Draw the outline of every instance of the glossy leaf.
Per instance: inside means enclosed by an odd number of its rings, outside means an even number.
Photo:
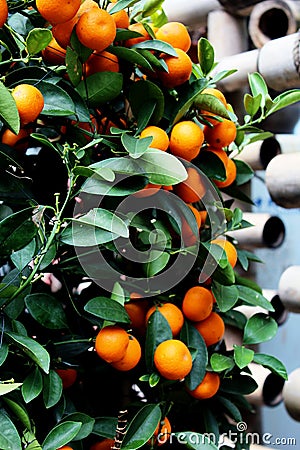
[[[73,440],[78,441],[85,438],[90,435],[93,431],[94,423],[95,425],[95,420],[87,414],[79,412],[73,412],[75,413],[68,414],[64,419],[64,421],[80,422],[82,424],[80,430],[76,436]]]
[[[63,446],[69,442],[74,439],[80,430],[81,426],[80,422],[66,421],[60,423],[53,428],[48,434],[45,439],[42,445],[43,450],[50,450],[57,449]]]
[[[250,87],[253,97],[257,97],[260,93],[261,97],[261,107],[263,108],[265,104],[265,100],[267,95],[268,95],[268,89],[265,81],[261,75],[257,72],[248,75],[248,79]]]
[[[48,46],[52,39],[52,34],[50,30],[46,28],[34,28],[29,32],[27,37],[26,40],[26,48],[29,55],[35,55],[37,54]]]
[[[166,42],[160,40],[154,39],[150,40],[147,40],[134,45],[132,48],[139,49],[144,49],[158,51],[162,53],[176,57],[177,57],[177,55],[176,51],[173,46]]]
[[[38,230],[32,219],[32,208],[28,208],[17,212],[3,219],[0,223],[0,254],[7,255],[24,247],[33,239]]]
[[[147,150],[153,139],[150,137],[143,138],[141,139],[133,137],[128,134],[124,133],[121,138],[121,141],[124,147],[132,158],[136,159],[143,155]]]
[[[231,394],[247,395],[255,391],[258,386],[255,380],[250,376],[246,374],[239,375],[233,375],[229,378],[223,378],[219,393],[224,392]]]
[[[174,156],[165,152],[153,148],[149,148],[147,152],[140,157],[138,161],[140,161],[143,168],[149,179],[149,182],[154,184],[173,185],[185,180],[187,177],[187,173],[185,168],[183,164]]]
[[[98,72],[81,81],[77,86],[77,90],[82,97],[89,105],[93,107],[97,107],[116,98],[120,94],[122,87],[123,81],[123,77],[121,73],[107,72]]]
[[[244,99],[244,104],[246,112],[252,117],[257,113],[261,105],[262,101],[262,95],[261,93],[254,97],[249,94],[245,94]]]
[[[5,397],[4,400],[5,403],[9,408],[12,412],[19,420],[26,429],[30,431],[32,430],[31,420],[28,412],[23,405],[11,399],[12,398]]]
[[[20,120],[19,115],[15,101],[10,92],[4,85],[0,80],[0,118],[3,122],[13,133],[18,134],[20,129]]]
[[[153,360],[155,351],[158,345],[165,340],[172,339],[172,332],[169,324],[165,318],[160,312],[159,310],[155,310],[151,315],[148,321],[147,326],[146,338],[145,349],[145,358],[148,371],[151,372],[154,370],[154,364]]]
[[[251,180],[254,175],[254,173],[252,169],[246,162],[239,160],[235,159],[234,162],[237,168],[237,173],[235,182],[238,186],[246,183]]]
[[[142,67],[151,71],[153,70],[151,65],[145,57],[136,50],[135,49],[127,48],[119,46],[110,46],[109,48],[108,46],[108,51],[116,55],[119,59],[123,59],[129,62],[134,65],[138,65]],[[113,74],[110,71],[109,75]]]
[[[25,402],[25,403],[29,403],[41,393],[43,386],[43,379],[39,369],[36,367],[25,379],[22,385],[21,390],[23,398]]]
[[[44,107],[42,113],[48,116],[58,116],[62,117],[71,115],[76,113],[75,106],[73,101],[67,92],[57,85],[47,81],[42,81],[38,83],[38,88],[43,95],[44,99]]]
[[[62,380],[60,376],[53,370],[50,370],[48,375],[44,375],[43,392],[43,398],[45,406],[47,409],[52,407],[57,404],[61,397],[62,393]]]
[[[208,360],[208,356],[207,349],[206,345],[202,337],[196,328],[192,324],[187,321],[186,320],[181,331],[180,336],[182,340],[188,347],[190,351],[196,350],[196,355],[193,361],[192,369],[190,373],[185,377],[185,383],[189,390],[193,390],[200,384],[204,377]]]
[[[163,116],[164,108],[165,101],[164,96],[160,88],[155,84],[150,81],[146,80],[141,80],[134,83],[130,86],[129,95],[129,100],[132,110],[133,114],[138,121],[138,125],[141,122],[144,114],[143,109],[145,102],[151,102],[155,105],[154,110],[149,119],[154,125],[158,123]]]
[[[25,297],[25,303],[27,308],[29,312],[36,321],[46,328],[51,329],[61,329],[68,328],[67,320],[65,312],[61,303],[57,298],[48,294],[44,293],[35,293],[29,295]]]
[[[240,285],[236,285],[237,288],[239,293],[239,298],[244,302],[249,305],[260,306],[268,311],[274,312],[274,309],[272,305],[261,293],[254,290],[249,287]]]
[[[22,387],[22,383],[5,383],[1,382],[0,385],[0,396],[1,396],[13,391],[13,390],[18,389],[21,385]]]
[[[99,417],[95,419],[95,422],[93,428],[93,434],[106,438],[110,438],[110,439],[114,438],[117,425],[117,418],[115,417]]]
[[[0,348],[0,366],[4,363],[8,355],[8,344],[4,342],[2,342],[2,344]]]
[[[19,348],[42,369],[45,373],[49,373],[50,358],[49,354],[38,342],[33,339],[29,337],[20,335],[6,330],[5,334],[11,342]]]
[[[269,108],[267,112],[267,116],[268,116],[288,106],[296,103],[300,101],[300,89],[293,89],[295,90],[290,90],[282,93],[277,96],[277,97],[273,99],[273,103],[271,107]]]
[[[221,405],[222,409],[225,409],[229,416],[237,422],[243,421],[242,420],[242,416],[239,409],[237,407],[233,402],[226,398],[221,396],[218,396],[218,403]]]
[[[239,297],[239,293],[238,290],[235,285],[227,286],[225,286],[215,281],[213,281],[212,287],[212,291],[217,302],[219,308],[221,312],[226,312],[231,309],[233,308],[233,307],[236,303]]]
[[[269,316],[262,313],[258,313],[249,318],[247,322],[245,327],[243,339],[243,343],[246,345],[252,344],[256,344],[268,341],[274,337],[277,332],[278,326],[275,320]]]
[[[203,75],[205,76],[211,72],[212,68],[213,68],[215,55],[214,54],[214,49],[210,42],[205,38],[201,37],[198,42],[198,59]]]
[[[73,86],[77,87],[82,78],[82,64],[78,56],[77,52],[72,49],[72,48],[68,46],[67,48],[66,55],[66,61],[67,73]]]
[[[128,425],[127,430],[122,445],[122,450],[133,450],[137,449],[141,447],[150,439],[154,432],[158,424],[161,419],[161,410],[158,404],[148,404],[139,410],[133,419]]]
[[[285,381],[286,380],[288,379],[288,375],[285,367],[283,363],[279,360],[273,356],[261,353],[255,353],[253,360],[256,363],[270,370],[277,375],[282,377]]]
[[[232,358],[218,353],[213,353],[210,358],[210,364],[214,372],[221,372],[225,370],[229,370],[233,368],[234,366],[234,362]]]
[[[7,450],[22,450],[21,442],[20,437],[17,430],[15,426],[9,417],[2,410],[0,413],[0,421],[1,425],[0,430],[0,448]]]
[[[202,77],[201,79],[197,80],[190,84],[182,91],[178,102],[174,105],[174,109],[172,111],[170,119],[170,123],[173,125],[179,121],[187,112],[193,104],[195,100],[204,88],[208,86],[208,81]]]
[[[19,250],[18,251],[14,251],[10,256],[11,259],[14,264],[18,270],[22,271],[25,267],[27,267],[30,262],[35,254],[36,244],[35,240],[34,239],[30,242],[26,245],[26,246]]]
[[[117,301],[110,298],[102,297],[96,297],[86,302],[88,303],[84,306],[84,310],[89,313],[104,320],[120,323],[130,323],[129,317],[124,307]]]
[[[252,362],[254,355],[254,351],[243,346],[235,345],[234,346],[234,358],[235,362],[240,369],[242,369]]]
[[[199,93],[196,97],[194,101],[194,106],[199,109],[202,110],[208,111],[215,114],[215,115],[229,119],[230,119],[230,116],[227,109],[223,103],[216,97],[214,95],[203,93]]]

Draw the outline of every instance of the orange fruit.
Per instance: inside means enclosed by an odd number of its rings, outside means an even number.
[[[190,208],[194,215],[199,229],[201,226],[201,221],[202,223],[200,211],[199,211],[192,205],[190,204],[186,205]]]
[[[207,399],[212,397],[216,394],[219,389],[220,385],[220,378],[218,374],[214,372],[206,372],[206,373],[203,379],[199,385],[193,390],[188,390],[189,394],[193,397],[197,399]]]
[[[175,124],[171,131],[170,140],[170,152],[177,157],[181,157],[188,161],[190,161],[198,156],[202,145],[204,141],[204,134],[201,128],[194,122],[190,120],[185,120],[187,121],[182,121]]]
[[[12,90],[12,95],[16,103],[17,108],[19,113],[20,119],[22,125],[35,121],[41,112],[44,106],[44,99],[42,94],[35,86],[27,84],[19,84]]]
[[[157,426],[155,431],[153,435],[154,439],[154,443],[158,445],[158,446],[162,445],[168,441],[170,437],[172,429],[169,419],[166,416],[165,418],[161,420]],[[151,439],[150,442],[151,444]]]
[[[223,320],[220,315],[213,311],[207,318],[201,321],[193,323],[194,325],[199,332],[203,338],[207,346],[215,344],[221,340],[224,334],[225,330],[225,325]]]
[[[111,15],[103,9],[99,8],[92,8],[82,14],[77,23],[76,28],[77,37],[82,44],[89,48],[100,52],[106,49],[114,41],[116,34],[116,25]]]
[[[74,17],[78,10],[81,4],[81,0],[36,0],[36,5],[37,9],[43,18],[53,24],[61,23],[66,22]]]
[[[226,254],[229,264],[234,268],[237,262],[237,251],[235,247],[230,241],[225,239],[218,238],[211,241],[212,244],[216,244],[223,248]]]
[[[102,441],[94,443],[90,448],[90,450],[111,450],[111,449],[114,444],[114,440],[112,439],[106,438],[102,440]]]
[[[148,197],[152,195],[156,194],[161,187],[161,185],[159,185],[148,183],[144,188],[140,190],[133,194],[136,197],[141,198]]]
[[[169,146],[169,138],[167,134],[162,128],[155,126],[147,126],[140,134],[141,139],[142,138],[149,137],[149,136],[154,138],[149,146],[149,147],[159,149],[163,151],[167,150]]]
[[[5,0],[0,0],[0,29],[4,25],[8,17],[8,8],[7,1]]]
[[[235,140],[237,131],[235,123],[228,119],[224,119],[219,123],[211,127],[207,125],[204,126],[204,134],[206,142],[210,145],[216,148],[223,148],[228,146]]]
[[[87,77],[95,73],[107,71],[112,72],[119,72],[119,64],[118,57],[112,53],[105,51],[100,52],[96,52],[92,53],[85,63],[86,75]]]
[[[135,292],[131,292],[129,296],[130,298],[130,300],[136,300],[141,299],[144,297],[139,293]]]
[[[211,314],[213,306],[213,297],[210,291],[204,287],[198,286],[194,286],[188,290],[185,294],[182,305],[182,310],[185,317],[192,321],[200,321],[205,319]]]
[[[42,54],[43,60],[47,63],[51,65],[60,65],[65,63],[66,50],[60,46],[54,37],[53,37],[51,41],[47,47],[41,52]]]
[[[205,194],[206,190],[204,183],[203,183],[201,174],[193,167],[188,167],[187,172],[188,176],[186,180],[174,186],[174,191],[181,199],[187,203],[193,203],[197,202],[201,200]]]
[[[173,336],[174,337],[179,334],[184,323],[184,319],[183,315],[181,311],[177,306],[172,303],[165,303],[160,306],[156,307],[156,306],[152,306],[148,311],[146,314],[146,323],[147,323],[150,317],[156,309],[157,308],[159,311],[165,318],[169,324],[172,332]]]
[[[128,28],[129,30],[134,31],[141,34],[142,35],[134,38],[127,39],[125,42],[126,47],[131,47],[134,45],[139,43],[150,39],[150,36],[142,24],[143,23],[134,23],[128,26]]]
[[[169,72],[159,71],[158,76],[163,85],[168,88],[174,88],[180,85],[189,80],[190,76],[192,72],[192,62],[190,58],[183,50],[179,48],[175,48],[176,53],[178,57],[167,55],[162,56],[162,58],[165,62]]]
[[[199,234],[194,233],[190,225],[187,220],[183,217],[182,219],[181,226],[181,233],[182,239],[185,245],[186,246],[190,246],[195,245],[197,241],[199,238]],[[186,205],[190,208],[194,215],[198,228],[200,228],[201,224],[201,218],[199,212],[196,208],[189,204]]]
[[[215,184],[220,188],[224,188],[230,185],[235,181],[237,173],[237,169],[235,164],[233,160],[229,158],[227,164],[225,168],[226,172],[226,178],[224,181],[214,180]]]
[[[15,148],[19,150],[24,149],[26,148],[27,142],[23,140],[29,137],[30,134],[32,130],[27,129],[23,129],[21,128],[18,134],[13,133],[11,130],[7,129],[3,132],[1,139],[2,143],[10,146]],[[24,142],[24,147],[21,142]]]
[[[216,148],[209,146],[205,148],[206,153],[207,152],[210,152],[216,155],[222,162],[225,168],[226,168],[228,161],[229,158],[228,157],[227,153],[221,148]]]
[[[87,11],[92,8],[99,8],[98,4],[93,0],[86,0],[81,4],[79,9],[74,17],[68,21],[59,24],[55,24],[52,28],[52,33],[55,39],[56,39],[60,46],[66,49],[69,44],[70,46],[70,41],[72,32],[74,27],[83,13]]]
[[[187,376],[190,372],[192,368],[192,359],[191,354],[187,346],[180,340],[171,339],[161,342],[157,347],[154,353],[154,363],[156,368],[161,375],[165,378],[169,380],[180,380]]]
[[[124,357],[126,350],[129,344],[129,337],[126,331],[120,327],[116,325],[112,325],[104,327],[100,330],[96,337],[95,344],[95,349],[98,355],[107,362],[111,363],[119,361]]]
[[[69,368],[65,369],[57,369],[55,370],[62,380],[62,384],[64,389],[65,389],[73,385],[75,382],[77,378],[77,370],[72,368]]]
[[[122,371],[128,371],[134,368],[139,362],[141,358],[141,347],[139,342],[134,336],[130,335],[129,336],[129,343],[124,355],[122,359],[118,361],[111,364],[115,369]]]
[[[112,17],[115,22],[117,28],[123,28],[127,29],[129,26],[130,22],[128,13],[124,10],[121,10],[117,12],[112,14]]]
[[[73,450],[73,447],[71,447],[67,445],[62,447],[61,447],[57,450]]]
[[[207,217],[207,213],[208,215],[207,211],[199,211],[199,214],[201,218],[201,225],[204,225],[206,221]]]
[[[185,53],[190,49],[191,43],[191,38],[188,32],[186,26],[179,22],[168,22],[158,29],[156,33],[156,39],[161,40],[170,44],[175,48],[182,49]]]
[[[220,100],[224,105],[227,109],[227,102],[225,97],[223,93],[219,90],[215,88],[206,88],[200,93],[203,94],[208,94],[212,95]],[[220,123],[221,122],[217,120],[209,117],[205,117],[205,119],[209,122],[214,125],[216,125]],[[214,116],[217,115],[213,113],[208,111],[202,110],[201,109],[201,114],[202,114],[206,116]]]
[[[124,308],[125,308],[127,313],[129,316],[131,322],[131,326],[133,329],[138,331],[142,333],[145,331],[145,327],[146,309],[147,302],[146,302],[142,300],[138,301],[131,301],[124,304]]]

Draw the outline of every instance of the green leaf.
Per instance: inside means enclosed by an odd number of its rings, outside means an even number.
[[[204,341],[202,337],[196,328],[192,324],[187,321],[185,321],[182,329],[180,335],[181,340],[187,345],[190,350],[195,349],[197,350],[196,356],[193,360],[192,370],[185,378],[185,383],[189,390],[193,390],[200,384],[204,377],[208,360],[207,348]]]
[[[5,362],[8,355],[8,344],[4,342],[2,342],[2,344],[0,348],[0,366]]]
[[[244,106],[247,113],[248,114],[252,117],[256,114],[261,105],[262,101],[262,95],[261,93],[254,97],[247,93],[246,93],[244,97]]]
[[[35,254],[36,247],[36,243],[34,238],[32,241],[20,250],[13,252],[10,256],[11,260],[18,270],[21,271],[26,267],[27,267],[30,262]]]
[[[139,139],[129,135],[125,132],[121,137],[121,141],[124,147],[132,158],[136,159],[143,155],[148,149],[153,139],[152,137],[148,137]]]
[[[41,393],[43,386],[43,381],[42,376],[37,366],[25,379],[21,388],[22,395],[25,402],[25,403],[29,403]]]
[[[151,71],[153,71],[151,64],[150,64],[146,58],[139,53],[139,51],[132,48],[127,48],[119,46],[109,46],[107,50],[112,53],[116,55],[119,59],[123,59],[131,63],[132,64],[140,66]],[[109,75],[113,73],[109,72]]]
[[[45,439],[42,445],[43,450],[50,450],[57,449],[63,446],[68,443],[75,438],[79,431],[81,427],[81,423],[79,422],[67,421],[60,423],[53,428],[48,434]]]
[[[35,55],[37,54],[48,46],[52,39],[52,34],[50,30],[46,28],[33,28],[28,34],[26,40],[26,49],[29,55]]]
[[[227,286],[225,286],[215,281],[213,281],[212,287],[212,291],[217,302],[219,308],[221,312],[226,312],[231,309],[233,308],[233,307],[236,303],[239,297],[239,293],[238,290],[235,285]]]
[[[256,344],[263,342],[269,341],[275,336],[277,332],[278,326],[275,320],[269,316],[262,313],[258,313],[249,318],[246,324],[244,331],[243,342],[245,345]]]
[[[239,297],[244,303],[256,306],[260,306],[268,311],[274,312],[274,309],[270,302],[263,296],[260,292],[256,291],[249,287],[241,285],[236,285],[237,288],[239,293]]]
[[[170,124],[173,125],[179,121],[188,111],[191,107],[199,94],[203,89],[207,87],[209,81],[204,78],[201,78],[189,84],[186,88],[181,90],[180,96],[178,102],[174,105],[174,109],[172,110],[170,120]]]
[[[54,370],[50,370],[48,375],[44,375],[43,392],[43,400],[46,408],[48,409],[52,407],[57,404],[61,397],[63,389],[62,384],[62,379]]]
[[[234,345],[234,359],[237,366],[241,369],[242,369],[252,362],[254,355],[254,351],[243,346]]]
[[[68,328],[67,319],[62,305],[59,299],[46,293],[35,293],[25,296],[25,302],[26,306],[29,312],[36,321],[41,325],[49,329],[61,329]]]
[[[283,379],[287,380],[288,378],[287,372],[285,367],[281,361],[274,357],[273,356],[261,353],[256,353],[254,356],[253,361],[258,364],[270,370],[277,375],[281,376]]]
[[[81,81],[78,85],[76,89],[82,97],[89,105],[93,107],[97,107],[107,102],[111,101],[115,98],[121,93],[123,82],[123,77],[121,73],[109,72],[98,72]]]
[[[275,98],[273,99],[273,103],[269,109],[267,111],[266,117],[267,117],[277,111],[300,101],[300,89],[296,89],[292,90],[289,90],[284,92],[280,94]]]
[[[3,122],[13,133],[18,134],[20,130],[20,120],[19,115],[15,101],[10,92],[4,85],[0,80],[0,118]]]
[[[44,106],[43,110],[41,114],[49,116],[60,116],[60,117],[72,115],[76,113],[74,102],[67,92],[57,85],[50,82],[44,81],[39,82],[37,87],[41,92],[44,98]]]
[[[255,391],[258,386],[255,380],[250,376],[246,374],[235,374],[228,378],[223,378],[219,393],[220,392],[224,392],[232,394],[247,395]]]
[[[15,426],[8,416],[4,412],[0,411],[0,421],[1,425],[0,432],[0,448],[7,450],[22,450],[21,442],[20,437],[17,430]]]
[[[64,419],[64,421],[68,421],[79,422],[82,424],[80,430],[76,436],[73,440],[78,441],[85,438],[90,435],[93,431],[94,426],[95,422],[95,419],[86,414],[78,412],[73,412],[75,413],[68,414]]]
[[[172,45],[166,42],[160,40],[154,39],[149,40],[143,41],[132,46],[131,48],[140,49],[144,49],[158,51],[158,52],[177,57],[177,55],[176,51]]]
[[[208,75],[212,69],[213,68],[215,55],[214,54],[214,49],[210,42],[205,38],[201,37],[198,42],[198,59],[200,66],[201,69],[204,76]]]
[[[121,236],[128,239],[129,233],[128,227],[121,218],[120,218],[112,212],[108,210],[100,208],[95,208],[77,219],[72,219],[72,226],[67,227],[63,232],[60,239],[65,243],[71,245],[87,247],[109,242]]]
[[[149,380],[149,386],[151,387],[155,387],[159,382],[161,378],[159,374],[155,372],[153,372],[149,377],[148,382]]]
[[[117,418],[115,417],[99,417],[95,419],[95,423],[93,429],[93,434],[106,438],[110,438],[110,439],[114,438],[116,429],[117,427]]]
[[[223,371],[232,369],[234,366],[234,362],[232,358],[218,353],[213,353],[210,358],[210,364],[214,372],[221,372]]]
[[[266,98],[268,95],[268,88],[262,76],[257,72],[248,75],[248,78],[249,84],[253,97],[257,97],[260,93],[261,95],[261,105],[260,103],[261,108],[264,108],[265,104]]]
[[[150,16],[156,12],[162,6],[163,2],[163,0],[146,0],[143,6],[142,15],[144,17]]]
[[[155,430],[158,424],[161,419],[161,410],[158,404],[148,404],[140,409],[133,419],[128,425],[127,431],[123,440],[121,448],[124,450],[133,450],[137,449],[141,447],[152,437]]]
[[[230,116],[227,109],[223,103],[216,97],[214,95],[203,93],[199,93],[196,97],[194,101],[194,106],[199,109],[210,112],[218,116],[230,119]]]
[[[195,450],[218,450],[218,447],[212,442],[210,437],[204,434],[202,434],[194,432],[186,431],[181,431],[183,432],[178,432],[174,433],[181,445],[185,445],[188,449]]]
[[[243,421],[242,420],[242,416],[239,410],[235,404],[233,402],[226,398],[221,396],[218,396],[218,399],[217,399],[221,406],[222,410],[225,410],[229,415],[232,418],[237,422]]]
[[[187,176],[186,170],[183,164],[174,156],[165,152],[153,148],[149,148],[147,152],[140,157],[138,161],[140,162],[145,174],[146,174],[149,179],[149,182],[154,184],[171,185],[176,184],[182,181],[186,180]]]
[[[76,51],[72,49],[72,48],[68,46],[67,48],[65,61],[67,69],[67,73],[73,86],[78,86],[82,78],[82,64]]]
[[[19,348],[42,369],[45,373],[49,373],[50,357],[48,353],[38,342],[33,339],[29,337],[20,335],[13,332],[5,331],[5,334],[12,342],[15,345]]]
[[[3,399],[6,404],[13,413],[20,421],[25,428],[30,431],[32,430],[31,421],[28,413],[24,406],[19,403],[18,403],[10,398],[7,397]]]
[[[236,185],[242,185],[246,183],[251,180],[254,175],[254,172],[250,166],[245,162],[241,160],[235,159],[234,158],[234,162],[236,166],[237,170],[236,180],[235,181]]]
[[[123,9],[125,9],[131,6],[135,3],[136,3],[136,0],[120,0],[116,3],[112,5],[114,6],[110,9],[110,14],[112,14],[119,11]]]
[[[155,351],[158,345],[165,340],[172,339],[172,332],[169,324],[165,318],[160,312],[159,310],[155,310],[151,315],[148,321],[147,327],[145,349],[145,356],[146,364],[148,372],[152,372],[154,369],[154,364],[153,360]]]
[[[119,282],[115,282],[111,294],[111,299],[118,302],[119,303],[123,306],[124,306],[125,300],[125,293],[123,288]]]
[[[166,266],[168,263],[170,258],[170,254],[166,252],[163,252],[159,250],[152,250],[149,254],[149,261],[145,264],[144,265],[144,270],[146,274],[147,277],[152,277],[163,270]]]
[[[0,382],[0,396],[5,395],[10,392],[11,392],[16,389],[23,385],[21,384],[23,383],[10,383]]]
[[[95,297],[87,302],[84,308],[85,311],[95,316],[107,321],[121,323],[130,323],[130,319],[124,307],[117,301],[111,298],[101,297]]]
[[[3,219],[0,223],[0,254],[5,256],[26,246],[33,238],[36,234],[38,230],[32,219],[32,208],[28,208],[17,212]]]
[[[163,93],[159,87],[155,84],[150,81],[146,80],[141,80],[134,83],[130,86],[129,93],[129,100],[133,115],[137,120],[139,125],[143,120],[144,114],[143,109],[145,104],[150,102],[155,105],[154,111],[148,119],[148,122],[144,125],[146,126],[149,121],[155,125],[160,121],[163,115],[164,111],[164,106],[165,102]]]

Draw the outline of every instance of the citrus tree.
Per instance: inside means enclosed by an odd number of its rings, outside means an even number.
[[[1,142],[0,147],[1,176],[0,235],[1,271],[0,298],[1,323],[0,358],[0,449],[100,449],[121,448],[127,450],[161,445],[216,449],[220,435],[234,429],[251,408],[245,396],[257,388],[248,365],[254,361],[286,380],[285,366],[271,355],[255,352],[251,346],[273,338],[278,327],[272,316],[273,307],[263,295],[260,287],[246,277],[250,261],[258,261],[256,255],[242,249],[226,234],[249,225],[234,200],[252,203],[242,188],[254,174],[248,165],[234,157],[249,143],[271,136],[259,126],[267,116],[299,100],[299,90],[287,91],[272,99],[263,78],[257,73],[249,74],[250,93],[244,96],[245,116],[239,120],[216,83],[235,71],[218,72],[212,46],[204,37],[199,40],[197,62],[189,57],[191,41],[187,28],[180,23],[167,21],[160,1],[120,0],[116,3],[74,0],[0,1],[1,80],[0,85]],[[225,343],[228,325],[240,331],[241,342],[232,348]],[[234,308],[240,305],[260,306],[266,311],[248,318]],[[235,448],[248,448],[242,428]]]

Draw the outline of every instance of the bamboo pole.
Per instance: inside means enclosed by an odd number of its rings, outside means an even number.
[[[275,138],[278,143],[280,147],[280,152],[285,154],[286,153],[291,153],[300,152],[300,135],[285,133],[287,134],[277,134],[276,133]]]
[[[300,285],[299,281],[300,277],[300,265],[291,265],[283,272],[280,278],[278,288],[278,293],[283,304],[287,310],[296,313],[300,313]]]
[[[244,220],[246,220],[254,226],[226,233],[237,240],[242,247],[258,248],[262,247],[277,248],[283,243],[285,236],[285,227],[283,222],[279,217],[266,213],[260,213],[244,212],[243,215]]]
[[[300,85],[299,67],[300,65],[298,50],[300,33],[295,33],[284,37],[267,42],[260,50],[256,49],[224,58],[220,61],[215,70],[217,72],[225,70],[237,69],[236,73],[222,80],[218,84],[220,89],[225,92],[232,92],[240,89],[248,85],[248,74],[259,71],[266,81],[267,85],[271,88],[278,91],[290,88],[298,88]]]
[[[285,384],[283,390],[283,399],[284,405],[289,415],[296,421],[300,422],[300,368],[297,368],[289,374],[288,379]]]
[[[296,208],[300,207],[300,152],[294,153],[277,155],[269,164],[267,167],[265,175],[265,184],[271,196],[275,203],[285,208]]]
[[[251,39],[256,48],[260,48],[270,40],[282,37],[296,32],[297,28],[297,23],[292,10],[286,2],[282,0],[268,0],[261,2],[254,6],[250,14],[248,28]]]
[[[283,395],[282,393],[284,385],[284,380],[279,376],[274,374],[269,370],[258,364],[254,363],[250,363],[249,367],[251,371],[253,379],[255,380],[258,386],[256,390],[252,394],[246,395],[246,399],[253,405],[256,406],[260,406],[264,405],[269,406],[277,406],[283,399]]]
[[[281,148],[279,143],[276,137],[271,137],[261,141],[259,141],[246,145],[240,153],[235,156],[235,159],[241,160],[249,164],[254,171],[259,170],[265,170],[270,161],[277,155],[281,153]]]

